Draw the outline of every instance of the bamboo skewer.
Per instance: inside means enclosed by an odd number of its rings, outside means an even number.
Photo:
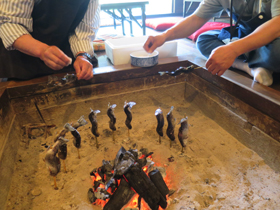
[[[96,136],[95,137],[97,150],[99,147],[98,140]]]
[[[56,176],[54,176],[54,189],[57,190],[58,189],[56,181]]]
[[[62,160],[64,169],[65,174],[67,172],[66,169],[66,167],[65,160]]]

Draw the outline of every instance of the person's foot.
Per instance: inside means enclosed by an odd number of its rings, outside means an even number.
[[[266,86],[269,86],[273,84],[273,81],[272,72],[266,69],[261,67],[256,67],[258,68],[253,68],[251,69],[251,73],[255,81],[260,82],[258,83],[262,84]]]

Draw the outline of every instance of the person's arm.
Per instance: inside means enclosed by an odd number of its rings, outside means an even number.
[[[75,30],[74,34],[69,37],[70,46],[74,56],[84,52],[88,53],[92,58],[94,55],[94,51],[92,43],[93,39],[94,40],[100,24],[100,6],[98,0],[90,0],[88,8],[83,19],[80,23]],[[89,61],[83,56],[78,56],[74,62],[74,66],[78,79],[85,79],[87,80],[93,78],[93,67]]]
[[[216,74],[220,76],[232,65],[234,61],[238,56],[261,47],[271,42],[276,38],[280,37],[280,15],[274,17],[260,26],[253,32],[249,35],[241,39],[224,46],[219,47],[212,51],[211,55],[206,63],[206,67],[212,74]]]
[[[0,36],[6,49],[9,50],[18,50],[26,54],[42,59],[46,65],[55,70],[60,69],[67,65],[71,62],[71,59],[67,56],[55,46],[49,46],[39,41],[34,39],[30,34],[32,30],[32,21],[31,14],[33,10],[34,4],[34,0],[12,0],[8,1],[0,0],[1,9],[0,24]]]
[[[205,24],[209,19],[207,18],[202,18],[194,14],[190,16],[189,16],[178,23],[171,28],[159,35],[155,36],[149,36],[147,40],[144,45],[144,49],[149,53],[152,53],[156,48],[161,46],[162,45],[167,41],[173,40],[181,38],[185,38],[189,36]]]
[[[70,58],[61,51],[58,47],[54,46],[50,46],[35,39],[30,35],[28,33],[17,38],[12,46],[16,49],[26,54],[31,56],[40,58],[47,66],[54,70],[59,70],[71,64],[72,60],[71,58]]]

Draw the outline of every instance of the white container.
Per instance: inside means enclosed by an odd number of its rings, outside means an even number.
[[[129,37],[114,39],[109,39],[105,41],[105,49],[107,57],[109,58],[113,65],[130,64],[130,55],[131,53],[136,51],[143,50],[143,46],[146,41],[148,37],[146,36],[143,36],[139,37]],[[156,49],[159,53],[158,59],[159,58],[173,57],[177,56],[177,41],[169,41],[164,44],[160,47]]]

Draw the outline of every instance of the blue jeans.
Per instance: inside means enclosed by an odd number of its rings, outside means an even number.
[[[280,38],[277,38],[270,43],[262,47],[250,52],[248,58],[248,64],[250,68],[258,67],[262,67],[269,70],[276,72],[280,72]],[[211,30],[213,31],[208,31],[203,33],[199,36],[197,40],[196,45],[198,49],[201,53],[203,55],[207,58],[209,57],[213,49],[214,49],[220,46],[225,45],[224,44],[218,37],[220,30]]]

